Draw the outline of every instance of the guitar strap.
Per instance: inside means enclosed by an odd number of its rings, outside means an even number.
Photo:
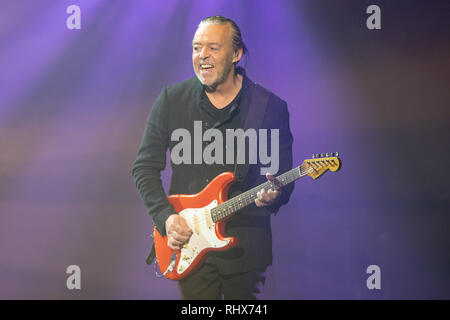
[[[257,130],[261,128],[267,107],[270,93],[265,89],[256,83],[252,83],[252,91],[249,106],[245,117],[244,126],[244,131],[250,128],[253,128]],[[245,178],[250,168],[250,164],[246,163],[242,164],[238,164],[239,155],[246,150],[244,141],[243,145],[237,145],[237,157],[235,163],[234,176],[237,181],[242,182]],[[257,152],[258,146],[256,148],[248,147],[248,153]],[[251,159],[252,154],[249,154],[248,159]]]

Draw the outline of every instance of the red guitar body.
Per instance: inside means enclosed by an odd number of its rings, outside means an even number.
[[[226,220],[214,222],[211,215],[211,209],[227,200],[229,187],[235,180],[232,172],[226,172],[219,175],[213,180],[199,193],[192,195],[170,195],[168,199],[178,213],[183,216],[193,232],[190,239],[181,250],[172,250],[167,246],[168,241],[167,236],[162,236],[154,227],[154,239],[157,262],[160,269],[168,279],[175,280],[179,280],[189,275],[199,267],[204,259],[206,254],[211,251],[223,251],[237,245],[237,239],[232,237],[226,237],[224,233]]]

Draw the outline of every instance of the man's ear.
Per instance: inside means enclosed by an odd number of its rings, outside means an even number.
[[[232,63],[235,64],[237,64],[241,59],[243,54],[243,50],[244,49],[240,48],[238,50],[234,52],[233,57]]]

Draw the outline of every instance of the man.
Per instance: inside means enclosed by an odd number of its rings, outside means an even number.
[[[275,95],[252,82],[246,75],[244,69],[236,66],[246,52],[239,27],[230,19],[219,16],[203,19],[194,35],[192,59],[196,77],[163,89],[152,108],[138,155],[133,168],[133,174],[137,188],[159,232],[168,236],[168,244],[171,249],[180,249],[189,239],[192,233],[184,218],[177,214],[167,199],[160,180],[160,173],[165,167],[167,149],[173,150],[178,141],[172,141],[172,133],[180,127],[194,133],[194,121],[201,121],[204,130],[216,128],[226,135],[226,130],[242,128],[256,118],[257,113],[266,111],[260,115],[262,120],[254,129],[279,129],[279,170],[273,174],[280,174],[292,168],[292,137],[289,126],[289,116],[286,103]],[[226,225],[226,235],[239,238],[239,245],[225,252],[210,252],[201,267],[193,274],[179,281],[179,288],[184,299],[255,299],[260,297],[265,279],[265,270],[272,262],[272,243],[269,214],[277,212],[280,206],[288,202],[294,186],[290,184],[278,190],[261,190],[254,204],[239,211]],[[279,186],[279,182],[271,174],[261,175],[261,164],[237,163],[235,155],[243,150],[230,150],[224,144],[223,149],[224,154],[232,151],[236,162],[200,163],[191,160],[186,163],[172,162],[172,174],[169,194],[194,194],[200,192],[217,174],[233,171],[238,181],[228,190],[230,198],[260,184],[269,179]],[[266,97],[267,106],[257,106],[256,112],[248,115],[255,89]],[[204,148],[209,142],[203,142]]]

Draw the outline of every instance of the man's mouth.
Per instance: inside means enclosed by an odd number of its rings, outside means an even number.
[[[200,64],[200,69],[203,70],[208,70],[213,68],[214,66],[210,64]]]

